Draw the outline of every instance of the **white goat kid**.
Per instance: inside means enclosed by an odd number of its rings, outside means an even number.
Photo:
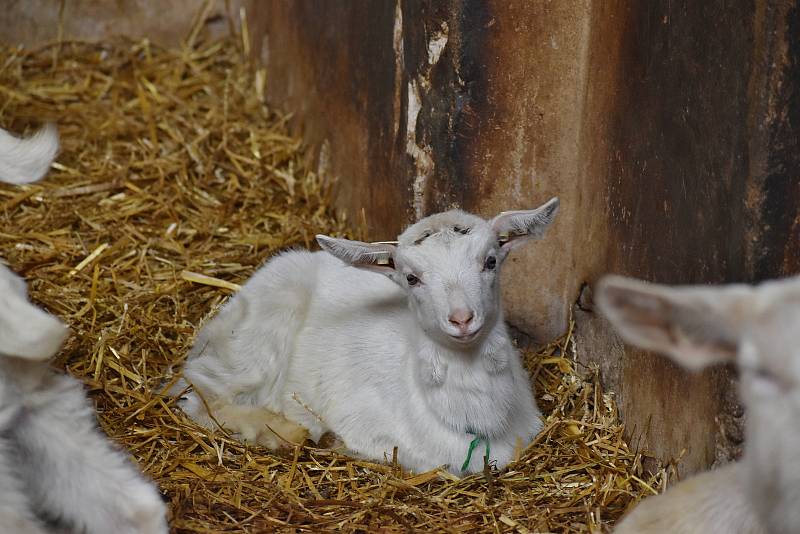
[[[685,367],[694,370],[719,362],[736,363],[740,373],[740,394],[748,412],[744,457],[742,461],[683,481],[663,494],[647,499],[627,516],[616,529],[618,533],[672,532],[677,533],[798,533],[800,528],[800,461],[797,456],[800,439],[800,348],[796,340],[800,324],[800,277],[753,286],[694,287],[672,288],[608,276],[598,286],[597,301],[600,308],[626,341],[644,348],[664,353]]]
[[[52,125],[47,125],[31,137],[23,139],[15,136],[0,128],[0,182],[19,184],[37,181],[45,175],[58,151],[59,141],[57,129]]]
[[[187,413],[203,425],[214,427],[205,405],[210,408],[214,419],[246,439],[274,448],[285,440],[300,441],[308,434],[316,442],[327,431],[334,432],[354,455],[375,459],[390,457],[396,445],[402,465],[417,472],[444,465],[456,473],[482,470],[484,452],[501,469],[541,430],[540,414],[532,394],[530,380],[507,332],[500,303],[498,270],[509,251],[529,238],[540,238],[557,213],[557,198],[534,210],[503,213],[490,221],[456,210],[433,215],[411,226],[399,238],[398,244],[373,244],[316,236],[324,252],[290,251],[274,258],[259,270],[200,333],[185,365],[184,376],[195,388],[182,403]]]
[[[153,534],[166,532],[165,507],[158,492],[108,440],[97,428],[93,412],[78,381],[68,376],[55,374],[46,362],[58,349],[69,331],[60,321],[28,302],[24,281],[0,264],[0,532],[46,533],[49,528],[39,518],[76,532],[97,533]]]

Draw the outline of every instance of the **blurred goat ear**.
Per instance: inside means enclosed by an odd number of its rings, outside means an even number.
[[[552,223],[559,208],[559,198],[553,198],[534,210],[514,211],[504,212],[496,216],[490,223],[492,228],[497,235],[502,249],[507,252],[523,243],[529,238],[538,239],[544,235],[548,226]]]
[[[713,363],[734,361],[739,349],[742,308],[752,296],[752,290],[746,286],[708,287],[697,286],[673,287],[652,284],[616,276],[606,276],[598,283],[595,293],[595,301],[603,315],[609,320],[625,341],[642,348],[663,353],[687,369],[698,370]]]
[[[0,264],[0,355],[32,360],[47,360],[57,352],[68,335],[68,329],[60,320],[28,301],[24,283],[21,279]]]
[[[376,244],[329,237],[324,235],[317,235],[316,239],[323,250],[352,266],[386,274],[391,274],[395,273],[394,255],[396,250],[395,246],[388,244]]]

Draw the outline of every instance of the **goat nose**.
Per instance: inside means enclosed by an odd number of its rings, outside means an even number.
[[[454,325],[462,328],[467,326],[472,320],[474,316],[474,311],[467,309],[458,309],[450,314],[448,318],[449,322]]]

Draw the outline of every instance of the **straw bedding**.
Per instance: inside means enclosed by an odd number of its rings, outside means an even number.
[[[73,333],[54,365],[81,379],[95,402],[100,425],[157,482],[170,506],[173,529],[178,532],[290,531],[401,532],[420,531],[565,532],[606,531],[633,501],[666,485],[665,471],[645,477],[639,456],[625,443],[613,398],[602,391],[595,370],[576,374],[575,345],[571,333],[525,358],[545,416],[545,430],[510,468],[460,479],[441,471],[418,474],[403,472],[391,458],[382,464],[354,460],[329,450],[306,447],[283,453],[242,446],[223,431],[210,432],[191,423],[164,393],[175,378],[199,324],[272,253],[290,246],[311,246],[314,233],[348,234],[348,225],[329,206],[329,185],[310,169],[299,141],[287,134],[286,117],[265,106],[262,92],[269,75],[244,61],[240,41],[200,42],[193,35],[181,50],[165,50],[144,42],[115,41],[107,44],[64,43],[29,52],[7,47],[0,49],[0,124],[17,132],[32,131],[45,120],[57,123],[64,143],[57,163],[44,183],[18,188],[0,185],[0,255],[29,280],[33,298],[69,323]]]

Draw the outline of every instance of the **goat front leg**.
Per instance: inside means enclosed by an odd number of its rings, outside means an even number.
[[[94,414],[87,401],[80,383],[70,377],[53,375],[46,380],[42,387],[26,395],[26,410],[13,434],[19,448],[23,476],[35,510],[43,517],[69,525],[77,531],[92,534],[161,534],[167,532],[164,503],[154,485],[143,477],[129,460],[97,428]]]
[[[186,394],[180,405],[185,412],[194,420],[207,428],[214,430],[220,425],[226,430],[231,432],[247,443],[256,444],[273,450],[290,447],[301,444],[310,436],[306,428],[267,408],[255,406],[240,405],[213,398],[209,399],[204,403],[196,392],[192,392]]]

